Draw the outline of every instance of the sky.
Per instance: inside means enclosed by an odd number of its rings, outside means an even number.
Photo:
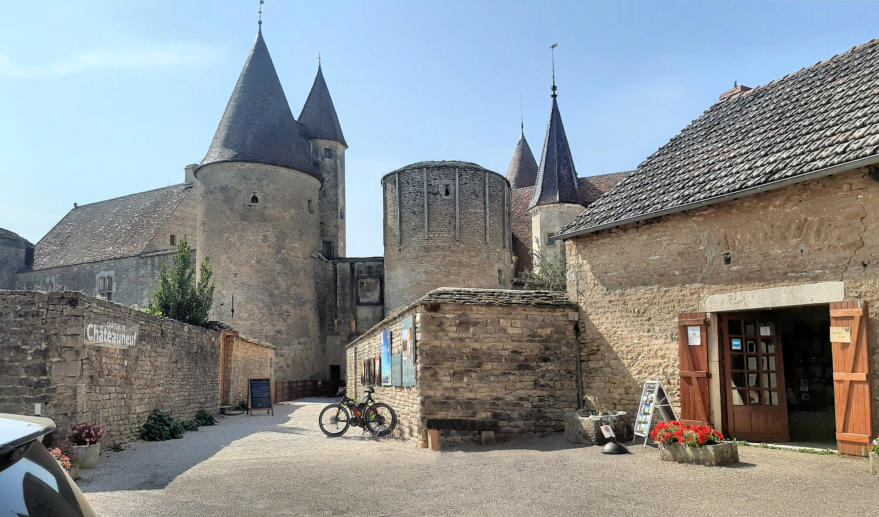
[[[877,37],[878,2],[744,1],[685,2],[487,1],[309,1],[265,0],[263,33],[292,110],[297,116],[315,77],[318,54],[348,145],[346,167],[348,256],[382,256],[381,176],[397,168],[422,160],[465,160],[505,175],[520,131],[520,101],[524,106],[524,132],[538,161],[550,110],[551,44],[557,41],[556,68],[560,109],[580,177],[633,169],[714,103],[735,81],[751,87],[765,84]],[[0,3],[0,226],[37,243],[73,206],[181,183],[185,165],[202,161],[257,32],[258,0],[162,1],[56,1]]]

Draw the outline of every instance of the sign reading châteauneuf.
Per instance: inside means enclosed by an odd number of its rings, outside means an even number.
[[[139,329],[139,325],[128,322],[124,323],[112,320],[104,316],[88,313],[85,322],[85,333],[84,340],[85,344],[122,348],[132,347],[136,345]]]

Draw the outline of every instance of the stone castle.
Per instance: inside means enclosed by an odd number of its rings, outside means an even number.
[[[298,119],[293,116],[260,29],[204,160],[185,167],[185,180],[181,184],[75,207],[35,245],[9,231],[0,229],[0,289],[70,290],[99,295],[123,305],[148,305],[162,264],[183,240],[196,249],[199,261],[210,257],[217,286],[211,318],[248,335],[276,345],[275,377],[278,381],[327,380],[332,384],[344,379],[345,345],[391,313],[437,287],[510,288],[514,275],[529,268],[532,249],[564,261],[563,247],[549,238],[626,174],[577,178],[553,87],[551,113],[540,163],[535,160],[523,132],[506,177],[472,163],[456,161],[416,162],[383,176],[384,257],[347,258],[345,240],[345,153],[348,148],[321,66]]]

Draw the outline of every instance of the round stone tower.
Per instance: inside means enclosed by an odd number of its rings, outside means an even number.
[[[386,313],[411,302],[438,287],[509,288],[512,276],[510,211],[511,191],[509,182],[501,175],[470,162],[440,161],[414,163],[385,175],[382,179],[384,210],[385,302]]]
[[[244,334],[276,345],[275,378],[279,381],[326,378],[324,352],[320,337],[316,299],[315,256],[321,250],[320,215],[318,205],[321,177],[309,156],[309,145],[291,112],[260,31],[231,97],[208,152],[196,172],[199,205],[197,226],[198,260],[210,257],[217,287],[211,317],[229,325]]]

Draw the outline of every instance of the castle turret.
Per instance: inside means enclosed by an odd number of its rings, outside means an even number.
[[[30,269],[33,263],[34,251],[34,246],[28,241],[13,232],[0,228],[0,290],[5,289],[12,289],[16,288],[16,274],[22,271]]]
[[[563,265],[565,258],[563,243],[552,241],[550,237],[559,232],[565,225],[576,217],[584,208],[579,201],[577,175],[558,106],[555,81],[553,81],[552,92],[552,105],[532,200],[528,208],[532,219],[533,251],[548,261]]]
[[[522,125],[522,130],[520,138],[516,146],[506,177],[510,183],[513,189],[531,187],[535,185],[538,170],[538,166],[531,149],[524,135],[524,128]]]
[[[310,140],[310,155],[312,164],[318,169],[324,182],[319,197],[320,230],[322,245],[322,253],[326,258],[344,257],[346,252],[345,238],[345,153],[347,146],[320,64],[311,90],[300,114],[299,121],[305,128],[305,132]]]
[[[326,378],[325,359],[318,326],[315,277],[315,257],[321,246],[318,203],[322,175],[309,157],[309,145],[290,109],[260,30],[237,82],[207,154],[196,172],[199,201],[197,235],[199,261],[210,256],[217,287],[211,317],[232,326],[243,334],[267,341],[276,346],[275,377],[280,381]]]

